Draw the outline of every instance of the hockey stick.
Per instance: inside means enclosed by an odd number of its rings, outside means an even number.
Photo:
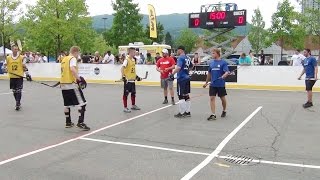
[[[145,75],[146,76],[140,79],[142,80],[149,78],[148,77],[148,71],[146,71]],[[136,79],[129,79],[131,80],[127,80],[126,82],[131,81],[136,81]],[[116,80],[115,82],[123,82],[123,81],[121,78],[120,80]]]
[[[232,74],[236,71],[240,69],[242,67],[239,67],[229,72],[228,75]],[[220,77],[212,81],[213,82],[215,82],[216,81],[224,78]],[[205,83],[206,86],[211,84],[211,82],[209,82],[206,84]],[[205,87],[204,86],[204,88],[205,88]]]
[[[57,84],[51,85],[41,82],[35,81],[34,81],[33,80],[29,82],[33,82],[47,86],[53,88],[58,87],[56,86],[60,85],[60,82],[55,83]],[[17,76],[21,78],[28,79],[26,77],[18,75],[14,73],[8,72],[10,74]]]
[[[312,78],[302,78],[298,80],[314,80],[315,81],[320,80],[320,79]]]

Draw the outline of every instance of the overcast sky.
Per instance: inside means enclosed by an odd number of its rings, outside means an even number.
[[[200,12],[200,6],[206,4],[212,4],[220,2],[218,1],[234,3],[238,4],[239,9],[247,9],[247,21],[250,22],[253,14],[253,10],[258,7],[259,7],[266,22],[268,28],[271,24],[271,18],[272,14],[276,11],[278,2],[283,0],[234,0],[230,1],[216,0],[132,0],[136,3],[139,3],[140,13],[146,14],[148,13],[147,9],[147,5],[150,4],[154,5],[157,15],[169,14],[174,13],[183,13]],[[89,10],[90,15],[94,16],[95,15],[112,14],[113,12],[111,5],[112,0],[86,0]],[[22,0],[24,4],[35,4],[37,0]],[[296,2],[296,0],[290,0],[295,7],[299,10],[299,6]]]

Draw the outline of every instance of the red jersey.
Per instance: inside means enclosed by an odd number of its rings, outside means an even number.
[[[175,66],[175,62],[174,59],[170,57],[166,57],[166,58],[163,57],[161,58],[157,61],[157,67],[161,70],[166,70],[164,69],[169,68],[173,66],[174,64]],[[172,73],[172,70],[171,70],[161,73],[161,79],[165,79],[168,78],[170,73]]]

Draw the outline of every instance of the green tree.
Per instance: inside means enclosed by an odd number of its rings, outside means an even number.
[[[150,38],[150,27],[148,24],[146,27],[146,37],[149,37],[151,41],[158,42],[156,43],[161,43],[163,42],[165,37],[164,30],[164,26],[159,22],[157,22],[157,37],[156,39],[152,38]]]
[[[167,32],[165,36],[165,44],[172,46],[173,46],[173,40],[171,35],[170,32]]]
[[[38,0],[36,5],[28,7],[28,11],[22,21],[23,29],[25,30],[26,44],[25,44],[27,48],[31,48],[38,51],[56,54],[62,50],[67,50],[71,47],[69,46],[78,45],[84,53],[90,51],[93,46],[96,34],[92,28],[92,19],[88,15],[87,7],[84,1],[80,0]]]
[[[115,0],[115,2],[112,2],[113,9],[115,12],[112,27],[105,33],[106,37],[106,41],[113,45],[117,47],[120,45],[126,45],[132,42],[144,41],[145,37],[145,33],[141,21],[143,16],[139,14],[139,11],[138,4],[133,3],[132,0]]]
[[[313,39],[312,37],[313,43],[320,44],[320,10],[319,6],[320,4],[320,0],[315,0],[315,4],[319,4],[313,8],[309,8],[305,9],[303,16],[304,20],[304,26],[306,30],[308,35],[313,35]],[[319,52],[320,54],[320,50],[319,48]]]
[[[304,46],[304,42],[305,34],[304,28],[301,24],[301,20],[299,14],[299,13],[294,11],[294,7],[290,4],[289,0],[284,0],[283,2],[278,4],[277,12],[275,12],[272,16],[272,25],[270,29],[270,34],[271,32],[273,41],[277,41],[280,40],[281,50],[281,57],[282,59],[283,51],[283,47],[286,46],[291,46],[294,48],[301,48]]]
[[[17,28],[14,24],[14,17],[20,15],[21,11],[18,9],[21,3],[21,0],[1,0],[0,3],[0,9],[1,7],[0,16],[0,22],[1,20],[0,27],[0,32],[1,42],[1,46],[4,46],[8,44],[10,39],[10,36],[12,36],[16,33],[18,29]]]
[[[195,33],[191,30],[187,28],[185,29],[183,29],[180,34],[176,40],[175,45],[178,46],[183,45],[185,47],[186,51],[186,53],[190,53],[196,46],[196,41],[197,43],[198,37],[196,33]]]
[[[264,29],[265,27],[265,20],[264,22],[259,8],[258,8],[254,10],[254,14],[252,17],[252,27],[249,33],[248,38],[249,41],[255,54],[259,54],[259,53],[262,49],[267,47],[271,45],[268,42],[267,35],[268,37],[268,32]]]

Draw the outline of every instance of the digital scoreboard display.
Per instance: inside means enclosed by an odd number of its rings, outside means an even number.
[[[225,28],[232,28],[238,26],[245,26],[246,24],[246,10],[237,10],[233,11],[218,11],[202,13],[193,13],[189,14],[189,28],[200,28],[204,29]]]

